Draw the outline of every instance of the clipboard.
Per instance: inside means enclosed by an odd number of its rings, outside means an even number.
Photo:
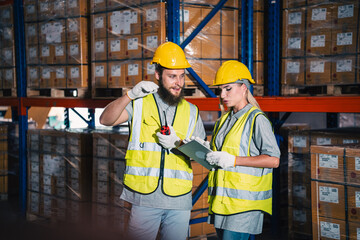
[[[216,165],[212,165],[207,162],[206,159],[206,154],[210,152],[212,152],[212,150],[206,147],[199,142],[195,139],[189,142],[178,147],[177,149],[186,155],[202,165],[204,167],[210,170],[217,167]]]

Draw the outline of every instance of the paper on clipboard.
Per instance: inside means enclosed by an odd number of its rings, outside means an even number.
[[[177,149],[186,155],[202,165],[204,167],[210,170],[213,168],[217,167],[217,166],[209,164],[206,160],[206,155],[207,153],[212,151],[212,150],[206,147],[199,142],[194,139],[189,142],[178,147]]]

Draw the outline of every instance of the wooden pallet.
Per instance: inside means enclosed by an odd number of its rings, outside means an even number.
[[[11,88],[9,89],[0,89],[0,97],[15,97],[17,96],[17,92],[16,88]]]
[[[295,86],[283,85],[282,88],[282,95],[285,96],[328,96],[351,95],[359,95],[360,93],[360,84],[329,84],[327,85],[315,85],[305,86],[307,85],[299,86]]]
[[[30,97],[37,97],[35,96],[42,97],[62,98],[67,97],[86,98],[90,98],[89,90],[86,88],[63,89],[56,89],[52,88],[42,89],[29,89],[28,87],[27,92],[27,96]]]

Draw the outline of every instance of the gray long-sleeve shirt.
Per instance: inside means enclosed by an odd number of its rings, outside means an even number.
[[[128,189],[124,188],[120,198],[131,203],[139,206],[159,208],[166,209],[172,209],[191,210],[192,206],[192,193],[190,192],[185,195],[177,197],[172,197],[165,195],[162,191],[160,182],[158,187],[155,192],[146,195],[134,192]],[[163,101],[157,93],[154,94],[160,113],[161,122],[165,122],[165,117],[163,113],[165,112],[168,125],[171,125],[176,110],[176,106],[170,106]],[[200,139],[205,139],[206,135],[202,120],[201,121],[200,114],[194,130],[193,135],[202,138]],[[133,109],[132,106],[132,102],[126,106],[126,110],[129,116],[129,122],[132,118]]]

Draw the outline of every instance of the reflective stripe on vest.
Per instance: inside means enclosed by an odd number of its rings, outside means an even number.
[[[177,196],[185,194],[191,191],[192,187],[192,171],[190,162],[181,155],[176,155],[171,152],[169,154],[158,144],[158,140],[155,133],[160,131],[161,124],[159,112],[154,96],[152,94],[140,99],[133,100],[133,116],[128,148],[126,155],[126,168],[124,178],[124,184],[129,188],[139,193],[148,194],[153,192],[157,189],[160,177],[162,177],[162,182],[163,192],[170,196]],[[198,114],[198,110],[196,106],[183,100],[177,106],[172,125],[178,137],[182,139],[188,138],[192,136],[197,120]]]
[[[251,167],[237,166],[233,168],[219,169],[209,172],[209,186],[208,190],[209,198],[209,212],[224,215],[229,215],[254,210],[259,210],[272,214],[272,168],[259,168]],[[263,113],[257,108],[253,106],[244,114],[239,118],[225,137],[222,148],[218,150],[214,143],[217,135],[229,114],[226,114],[216,123],[213,134],[212,146],[214,151],[224,151],[236,156],[250,156],[250,145],[253,133],[253,129],[255,120],[258,115]]]

